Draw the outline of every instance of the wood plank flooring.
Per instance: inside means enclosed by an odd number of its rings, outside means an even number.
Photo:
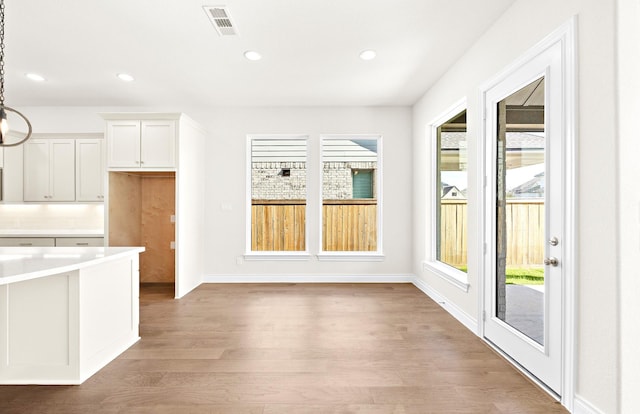
[[[25,413],[94,413],[283,414],[387,414],[566,413],[562,406],[530,382],[470,332],[411,284],[205,284],[180,300],[172,300],[173,285],[144,285],[141,289],[141,340],[109,365],[80,386],[0,386],[0,412],[4,414]]]

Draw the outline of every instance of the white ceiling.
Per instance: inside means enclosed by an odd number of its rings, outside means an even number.
[[[289,105],[293,106],[390,105],[412,105],[515,0],[130,0],[6,0],[5,103],[10,106],[176,106]],[[219,37],[203,9],[204,5],[227,5],[240,36]],[[368,48],[377,50],[377,58],[371,61],[359,60],[359,52]],[[264,58],[254,63],[243,57],[243,52],[248,49],[259,51]],[[47,80],[38,84],[25,78],[27,72],[42,74]],[[115,77],[118,72],[130,73],[137,80],[126,84]]]

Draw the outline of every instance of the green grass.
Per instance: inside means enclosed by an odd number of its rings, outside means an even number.
[[[544,267],[507,267],[506,272],[506,284],[527,285],[544,285]],[[455,268],[467,273],[467,266],[459,266]]]
[[[544,284],[544,268],[540,267],[523,267],[521,268],[507,267],[506,272],[506,284],[529,285],[540,285]]]

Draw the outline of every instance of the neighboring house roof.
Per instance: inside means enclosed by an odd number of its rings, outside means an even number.
[[[252,162],[305,162],[307,154],[307,144],[306,140],[298,139],[255,139],[251,141]],[[327,139],[323,141],[323,161],[332,162],[373,162],[377,161],[377,140],[373,139]]]
[[[544,172],[540,172],[542,173],[537,174],[531,179],[510,190],[512,197],[540,197],[544,195],[545,183]]]
[[[466,194],[455,186],[444,186],[442,190],[442,194],[441,198],[444,199],[466,199]]]

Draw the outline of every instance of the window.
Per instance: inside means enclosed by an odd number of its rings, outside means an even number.
[[[250,169],[250,224],[251,222],[248,252],[304,252],[306,248],[307,159],[307,139],[303,136],[249,137]]]
[[[435,259],[466,273],[467,267],[467,144],[466,119],[466,111],[462,111],[446,121],[436,126],[436,159],[435,184],[437,189],[437,195],[434,199],[435,215]]]
[[[374,170],[368,170],[352,169],[352,179],[353,197],[354,199],[361,198],[374,198],[374,191],[373,184]]]
[[[381,140],[379,136],[341,136],[322,136],[322,221],[321,240],[322,252],[356,252],[377,253],[381,252],[380,232],[381,202],[380,180],[381,174],[381,165],[380,160]]]
[[[469,290],[469,284],[467,272],[467,193],[468,185],[467,163],[468,159],[467,148],[467,122],[466,101],[464,100],[455,105],[430,124],[430,133],[432,161],[432,168],[429,177],[431,190],[429,199],[431,204],[430,231],[431,236],[426,260],[423,264],[424,268],[443,278],[465,292]]]

